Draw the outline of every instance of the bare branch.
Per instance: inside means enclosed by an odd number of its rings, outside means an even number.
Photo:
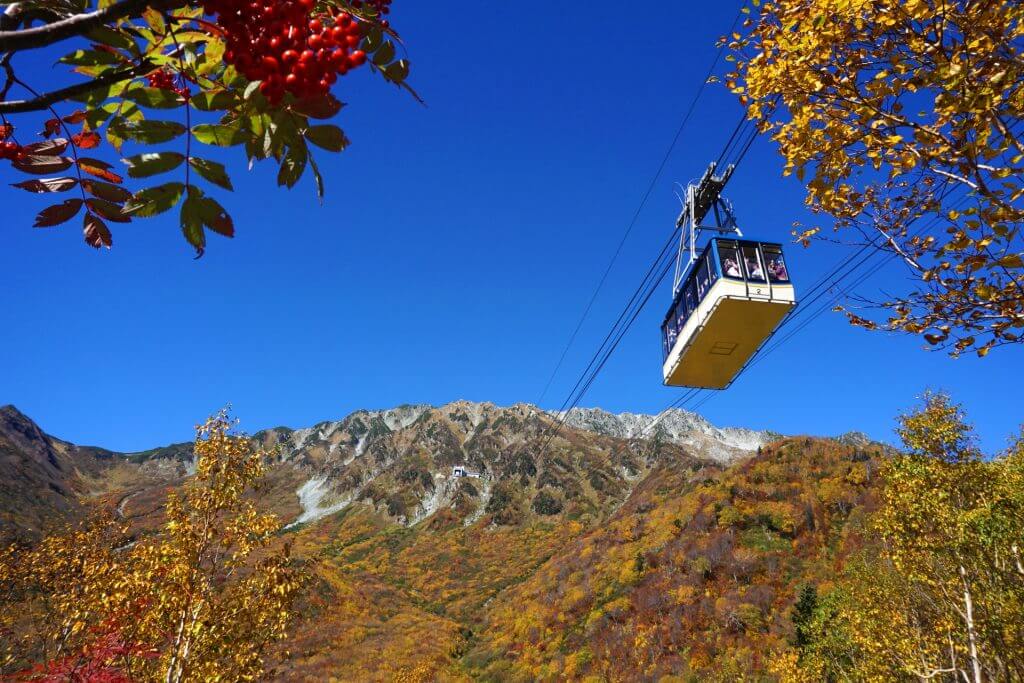
[[[84,94],[101,87],[140,76],[155,68],[153,64],[147,60],[135,67],[106,73],[94,79],[43,94],[29,100],[16,100],[0,102],[0,114],[20,113],[44,110],[56,103]]]
[[[81,35],[99,26],[125,18],[139,16],[149,7],[157,9],[169,9],[183,4],[181,0],[123,0],[96,12],[75,15],[65,19],[41,26],[12,31],[0,31],[0,52],[12,52],[43,47],[77,35]]]

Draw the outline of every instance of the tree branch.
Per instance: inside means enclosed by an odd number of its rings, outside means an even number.
[[[147,8],[164,9],[182,5],[181,0],[122,0],[112,5],[94,12],[75,15],[49,24],[15,31],[0,31],[0,52],[12,52],[43,47],[77,35],[81,35],[99,26],[125,18],[141,15]]]
[[[43,94],[30,100],[13,100],[0,102],[0,114],[20,113],[43,110],[54,104],[89,92],[103,86],[123,81],[143,75],[154,68],[153,63],[147,60],[134,67],[106,73],[94,79]]]

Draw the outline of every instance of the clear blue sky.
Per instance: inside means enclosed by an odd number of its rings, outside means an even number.
[[[98,253],[82,244],[79,222],[46,231],[30,228],[40,197],[2,188],[5,243],[0,259],[5,324],[0,339],[0,403],[14,403],[55,436],[130,451],[190,438],[192,424],[229,402],[248,431],[276,425],[304,426],[366,408],[467,399],[505,404],[535,402],[713,56],[715,38],[727,31],[737,7],[730,3],[646,3],[638,14],[616,2],[554,3],[532,14],[507,3],[454,2],[443,5],[396,0],[393,17],[414,61],[411,81],[427,100],[427,108],[365,72],[343,79],[339,92],[349,104],[338,120],[355,142],[345,154],[321,157],[329,195],[320,207],[308,177],[291,193],[276,189],[270,165],[248,172],[239,157],[231,167],[237,193],[221,197],[239,226],[234,241],[211,236],[206,257],[193,261],[172,214],[115,228],[115,249]],[[854,429],[891,440],[895,415],[929,387],[947,389],[967,407],[987,449],[1001,448],[1022,417],[1005,384],[1020,372],[1023,349],[999,350],[983,361],[925,352],[919,340],[862,332],[830,312],[701,409],[713,423],[828,435]],[[543,407],[557,408],[671,230],[678,207],[671,185],[698,175],[720,150],[739,116],[739,106],[720,85],[708,89]],[[670,298],[665,284],[582,403],[615,411],[659,411],[680,393],[661,386],[658,327]],[[747,235],[785,242],[794,220],[808,221],[797,181],[780,177],[780,161],[769,140],[758,140],[727,190]],[[814,281],[845,253],[831,246],[789,250],[798,287]],[[896,264],[860,290],[865,294],[907,286]],[[44,89],[53,82],[49,64],[42,61],[23,73]]]

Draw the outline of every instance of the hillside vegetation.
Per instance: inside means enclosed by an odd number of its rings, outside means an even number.
[[[440,408],[408,407],[376,413],[363,412],[306,430],[275,429],[256,434],[252,446],[268,448],[266,474],[245,498],[277,518],[258,518],[266,547],[253,547],[255,567],[263,556],[305,576],[284,640],[267,650],[265,677],[283,680],[586,680],[777,681],[933,679],[1022,680],[1024,481],[1019,444],[999,458],[986,460],[975,450],[964,418],[948,398],[935,396],[901,421],[905,455],[858,437],[831,439],[728,433],[682,414],[650,440],[634,438],[637,416],[581,415],[542,451],[534,446],[552,419],[536,410],[460,403]],[[108,510],[122,525],[120,547],[165,543],[168,512],[194,479],[190,448],[176,446],[128,456],[114,456],[75,480],[77,507]],[[104,664],[122,671],[131,655],[121,652]],[[475,476],[453,477],[454,464],[465,464]],[[736,443],[762,444],[743,455]],[[18,576],[16,552],[6,576]],[[10,633],[28,628],[23,617]]]

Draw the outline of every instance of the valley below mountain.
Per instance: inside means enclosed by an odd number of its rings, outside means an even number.
[[[801,586],[827,583],[844,556],[859,545],[865,514],[875,505],[877,464],[887,448],[855,433],[838,438],[806,437],[712,425],[697,414],[676,410],[654,416],[580,409],[557,415],[523,403],[508,407],[461,401],[438,407],[409,405],[387,410],[364,411],[302,429],[279,427],[252,434],[274,461],[256,496],[282,520],[277,540],[313,566],[314,579],[273,675],[281,680],[553,680],[557,679],[658,680],[669,673],[691,680],[729,680],[766,671],[765,655],[793,638],[791,610]],[[0,535],[32,543],[47,530],[100,509],[128,524],[138,538],[160,525],[165,497],[195,472],[188,442],[131,454],[75,445],[48,435],[28,417],[9,405],[0,409]]]

